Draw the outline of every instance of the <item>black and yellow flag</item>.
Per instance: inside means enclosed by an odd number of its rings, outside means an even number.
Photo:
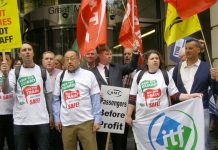
[[[183,20],[179,17],[176,10],[172,5],[168,4],[166,20],[164,37],[167,45],[168,46],[170,45],[179,39],[183,38],[192,34],[200,30],[201,30],[201,26],[197,15],[195,15],[187,19]]]

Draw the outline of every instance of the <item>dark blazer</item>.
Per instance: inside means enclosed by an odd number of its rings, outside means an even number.
[[[130,62],[130,63],[124,65],[120,64],[109,64],[109,85],[113,86],[122,87],[123,85],[122,80],[124,75],[128,74],[134,71],[137,67],[138,62],[139,54],[137,54],[133,53],[132,58]],[[106,81],[103,79],[98,70],[97,67],[96,67],[91,70],[95,75],[99,85],[101,88],[101,85],[107,85]]]
[[[210,70],[210,66],[208,63],[201,61],[196,73],[194,77],[194,81],[192,86],[191,88],[191,92],[189,93],[194,93],[198,92],[199,93],[203,93],[203,102],[204,108],[208,108],[209,104],[209,98],[210,100],[208,93],[208,87],[211,87],[213,91],[214,94],[218,94],[218,82],[215,81],[211,79]],[[183,93],[187,93],[187,92],[182,81],[181,75],[178,69],[179,69],[179,63],[174,69],[173,74],[173,78],[176,85],[179,91],[179,92]]]
[[[80,67],[84,69],[89,70],[93,69],[96,65],[91,68],[88,67],[87,63],[82,63],[81,62]]]

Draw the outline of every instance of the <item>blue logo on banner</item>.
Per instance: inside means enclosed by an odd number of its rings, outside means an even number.
[[[149,127],[148,135],[150,143],[154,150],[156,150],[158,144],[158,147],[162,147],[163,149],[172,150],[185,150],[190,138],[191,134],[194,134],[194,139],[190,146],[188,146],[192,148],[190,149],[195,149],[195,148],[197,141],[197,131],[193,118],[189,115],[184,112],[175,110],[175,111],[183,114],[190,120],[192,120],[192,127],[184,125],[171,117],[165,114],[167,113],[162,113],[156,116],[152,121]],[[152,137],[152,128],[155,126],[157,126],[157,124],[161,126],[160,127],[157,134],[156,135],[155,133],[156,137]],[[155,130],[157,131],[156,127]]]

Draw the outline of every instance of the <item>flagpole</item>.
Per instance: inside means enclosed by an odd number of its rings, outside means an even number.
[[[134,7],[135,3],[134,5],[134,0],[132,0],[132,21],[133,25],[132,29],[133,41],[134,43],[135,41],[135,32],[134,34],[135,30],[134,16],[135,17],[134,11],[135,13]]]
[[[2,49],[2,57],[3,61],[6,61],[5,49]]]
[[[201,32],[204,42],[205,42],[205,46],[206,52],[207,53],[210,65],[212,66],[211,59],[209,53],[209,52],[205,38],[204,34],[202,29],[201,28]]]

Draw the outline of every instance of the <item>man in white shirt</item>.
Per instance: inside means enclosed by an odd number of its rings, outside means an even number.
[[[52,117],[52,113],[51,106],[52,95],[50,85],[50,80],[49,76],[47,72],[46,81],[43,81],[41,68],[33,62],[34,53],[32,45],[28,42],[23,43],[19,53],[23,61],[23,64],[20,69],[18,78],[16,77],[15,70],[11,71],[8,75],[8,65],[4,62],[2,62],[1,68],[3,75],[3,92],[7,93],[11,91],[14,91],[16,95],[16,99],[15,99],[13,111],[14,125],[14,134],[15,144],[16,150],[27,150],[30,139],[34,139],[37,144],[39,150],[49,150],[49,117],[53,118]]]
[[[204,109],[205,129],[205,145],[206,149],[209,149],[208,145],[209,123],[209,100],[210,98],[208,92],[209,86],[213,90],[213,94],[218,94],[218,73],[217,68],[214,68],[207,63],[199,59],[199,54],[201,50],[201,46],[198,40],[194,39],[191,39],[186,41],[185,51],[187,60],[183,62],[182,63],[181,65],[177,65],[174,70],[173,73],[173,78],[176,85],[179,91],[178,92],[191,94],[192,93],[203,93],[203,105]]]
[[[62,130],[62,134],[64,149],[69,150],[76,150],[77,146],[77,139],[80,141],[84,150],[97,150],[96,132],[100,127],[101,121],[102,123],[100,100],[100,90],[96,79],[93,73],[90,71],[80,68],[80,63],[79,54],[74,51],[70,50],[65,53],[64,60],[65,70],[57,75],[55,87],[53,95],[53,105],[54,117],[56,129],[60,131]]]

